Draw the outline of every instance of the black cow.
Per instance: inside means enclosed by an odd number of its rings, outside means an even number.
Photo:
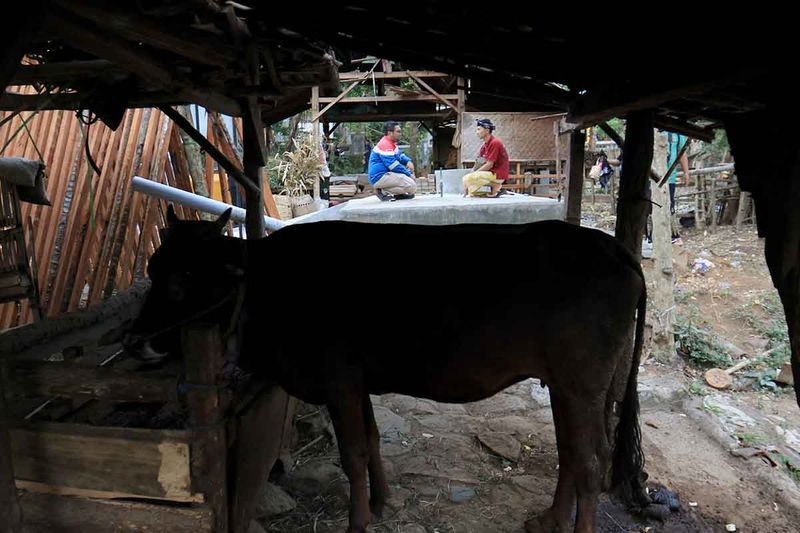
[[[379,438],[369,394],[398,393],[453,403],[479,401],[525,378],[537,377],[550,386],[560,466],[554,505],[526,523],[527,531],[566,531],[577,500],[576,533],[593,533],[598,494],[607,488],[635,506],[646,503],[636,387],[646,303],[645,284],[639,263],[613,238],[598,231],[550,221],[523,225],[464,225],[439,227],[326,222],[289,226],[263,239],[250,241],[185,231],[168,235],[147,266],[153,286],[132,334],[141,337],[199,317],[217,322],[224,331],[233,331],[232,317],[246,316],[239,362],[245,369],[280,386],[303,401],[328,406],[337,436],[342,464],[351,486],[350,532],[364,532],[373,514],[381,515],[388,489],[379,454]],[[322,278],[371,280],[332,300],[319,286]],[[500,286],[494,280],[511,270],[524,274],[505,277]],[[636,324],[632,351],[630,334]]]

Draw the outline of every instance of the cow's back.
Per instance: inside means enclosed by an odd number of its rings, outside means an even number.
[[[623,319],[629,307],[632,319],[641,280],[632,258],[611,235],[550,220],[526,225],[470,225],[442,226],[382,225],[341,222],[323,222],[286,228],[266,239],[258,263],[267,266],[272,280],[286,279],[261,291],[280,302],[281,313],[265,313],[264,318],[286,342],[276,342],[275,351],[281,353],[280,370],[307,380],[308,373],[318,373],[321,385],[342,359],[375,377],[380,392],[393,391],[430,397],[427,380],[438,385],[442,401],[448,397],[445,379],[456,368],[474,364],[487,373],[492,366],[481,359],[497,352],[512,352],[571,341],[569,334],[608,335],[595,329],[605,324],[586,323],[571,333],[567,324],[584,317],[588,322],[611,316],[610,328]],[[497,379],[508,374],[508,366],[519,362],[519,374],[532,373],[529,361],[504,360]],[[399,384],[416,383],[417,388],[398,390]]]

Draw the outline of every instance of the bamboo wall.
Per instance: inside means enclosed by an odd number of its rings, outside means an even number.
[[[158,228],[164,226],[166,202],[131,191],[131,178],[136,175],[189,191],[194,190],[178,128],[160,111],[153,109],[128,110],[118,130],[113,132],[100,121],[87,127],[91,154],[102,171],[99,177],[91,170],[85,154],[84,139],[87,129],[71,111],[51,111],[35,114],[24,112],[0,127],[0,148],[14,135],[2,155],[39,159],[32,137],[47,165],[47,189],[52,207],[21,205],[25,228],[32,227],[32,235],[25,235],[29,243],[33,242],[43,309],[46,316],[53,316],[100,302],[145,275],[147,260],[159,244]],[[32,317],[28,302],[0,304],[0,330],[30,322]],[[208,116],[208,137],[227,155],[238,162],[237,156],[218,115]],[[215,173],[221,184],[222,200],[230,203],[231,196],[226,176],[218,170],[209,157],[205,155],[208,189],[213,190]],[[197,212],[176,206],[179,217],[197,219]],[[27,120],[30,135],[21,127],[23,118]],[[10,114],[1,113],[0,121]]]

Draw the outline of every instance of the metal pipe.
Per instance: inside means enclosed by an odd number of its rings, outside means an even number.
[[[717,166],[695,169],[690,169],[689,174],[691,176],[697,175],[714,173],[726,171],[732,171],[735,167],[735,163],[730,163],[728,164],[724,164]],[[684,172],[680,171],[675,175],[679,176],[683,176]]]
[[[219,216],[227,209],[232,208],[231,217],[233,221],[244,223],[247,210],[166,185],[158,183],[142,177],[134,176],[132,183],[132,190],[173,202],[208,213]],[[284,227],[286,223],[278,219],[265,216],[265,226],[268,231],[275,231]]]

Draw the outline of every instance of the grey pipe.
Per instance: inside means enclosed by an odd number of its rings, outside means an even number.
[[[241,208],[166,185],[158,183],[142,177],[134,176],[132,183],[132,190],[173,202],[208,213],[219,216],[227,209],[232,208],[231,217],[233,221],[244,223],[246,210]],[[278,219],[265,216],[265,226],[268,231],[275,231],[284,227],[286,223]]]

